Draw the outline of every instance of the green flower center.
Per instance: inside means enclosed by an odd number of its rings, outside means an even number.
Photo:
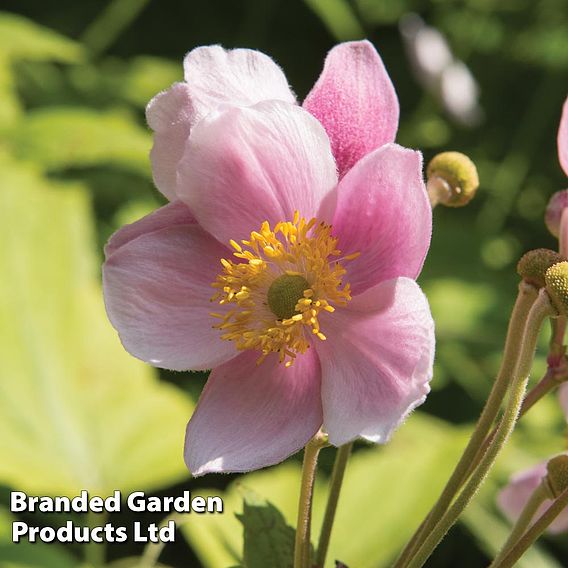
[[[284,274],[273,281],[268,290],[267,296],[268,304],[272,312],[280,319],[290,319],[296,312],[296,306],[298,301],[303,298],[304,291],[311,287],[304,277],[300,275],[292,275]]]

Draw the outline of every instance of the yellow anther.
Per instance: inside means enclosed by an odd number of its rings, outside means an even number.
[[[325,340],[326,336],[320,329],[318,316],[322,310],[332,314],[337,307],[343,306],[351,299],[349,285],[342,282],[346,271],[341,263],[356,258],[360,253],[352,253],[342,258],[337,239],[332,235],[331,226],[313,219],[306,220],[296,211],[292,222],[278,222],[272,230],[268,221],[263,222],[259,231],[252,231],[248,240],[230,242],[238,262],[221,259],[223,270],[212,285],[218,292],[211,298],[223,305],[230,304],[235,308],[224,314],[212,312],[211,316],[221,320],[215,327],[223,331],[222,338],[233,342],[238,350],[251,349],[261,352],[256,363],[261,364],[269,353],[278,353],[279,361],[290,367],[297,355],[306,352],[314,338]]]
[[[242,252],[242,247],[234,240],[232,239],[229,241],[232,247],[239,252]]]

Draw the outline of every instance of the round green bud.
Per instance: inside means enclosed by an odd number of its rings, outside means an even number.
[[[272,312],[280,319],[288,319],[295,315],[296,311],[295,307],[297,303],[303,296],[304,290],[311,288],[306,279],[300,275],[294,275],[284,274],[274,280],[268,290],[267,296],[268,304]]]
[[[428,165],[427,170],[428,184],[443,185],[447,188],[445,192],[438,191],[438,202],[449,207],[460,207],[466,205],[474,197],[479,185],[479,179],[477,169],[475,165],[470,158],[460,152],[442,152],[433,158]]]
[[[558,311],[564,315],[568,315],[568,261],[562,261],[562,262],[555,264],[548,269],[545,274],[545,279],[546,289],[552,302]]]
[[[559,253],[552,250],[542,248],[530,251],[524,254],[519,261],[517,265],[517,272],[524,280],[537,288],[541,288],[545,286],[545,275],[547,270],[552,266],[565,260]]]
[[[568,487],[568,455],[563,454],[558,456],[557,456],[548,461],[547,466],[547,475],[546,480],[547,486],[553,498],[558,498]]]

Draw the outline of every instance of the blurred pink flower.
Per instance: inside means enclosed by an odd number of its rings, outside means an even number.
[[[547,474],[547,460],[539,464],[521,472],[514,474],[511,478],[508,485],[501,491],[498,497],[498,505],[510,520],[513,522],[517,520],[532,494]],[[568,530],[568,508],[561,513],[548,528],[548,532],[556,534]],[[552,504],[553,500],[546,500],[540,507],[535,515],[534,520],[538,519]]]
[[[547,206],[545,216],[545,220],[547,227],[552,234],[559,238],[559,252],[565,256],[568,255],[568,190],[563,190],[555,193],[551,198]],[[568,97],[564,103],[557,138],[558,155],[561,166],[568,177]]]
[[[532,467],[517,473],[511,477],[508,484],[499,494],[497,500],[498,505],[508,518],[513,522],[517,520],[532,494],[547,474],[547,467],[548,459]],[[548,532],[553,533],[558,533],[568,531],[568,508],[562,512],[548,528]],[[568,422],[568,384],[562,384],[559,390],[559,401]],[[537,511],[535,515],[534,520],[538,519],[552,504],[552,500],[546,500]]]
[[[342,44],[329,53],[322,75],[300,108],[280,69],[269,57],[252,50],[225,51],[218,46],[197,48],[184,59],[186,81],[155,97],[148,106],[148,122],[155,132],[152,162],[156,185],[173,202],[114,234],[107,245],[103,276],[107,312],[126,349],[136,357],[160,367],[178,370],[213,369],[186,432],[185,460],[193,474],[250,470],[278,463],[301,448],[323,426],[332,444],[341,445],[358,437],[384,443],[413,408],[422,403],[429,390],[434,350],[433,322],[426,299],[415,282],[430,243],[431,211],[423,181],[421,153],[392,144],[398,123],[398,101],[377,52],[367,41]]]

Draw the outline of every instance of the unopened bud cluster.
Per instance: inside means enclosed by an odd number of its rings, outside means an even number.
[[[545,286],[545,277],[547,270],[556,264],[566,260],[558,253],[548,249],[541,248],[530,251],[524,254],[519,261],[517,265],[517,272],[527,283],[531,284],[537,288],[541,288]]]
[[[545,277],[546,289],[554,306],[561,314],[566,315],[568,314],[568,261],[563,261],[553,265],[546,272]]]

